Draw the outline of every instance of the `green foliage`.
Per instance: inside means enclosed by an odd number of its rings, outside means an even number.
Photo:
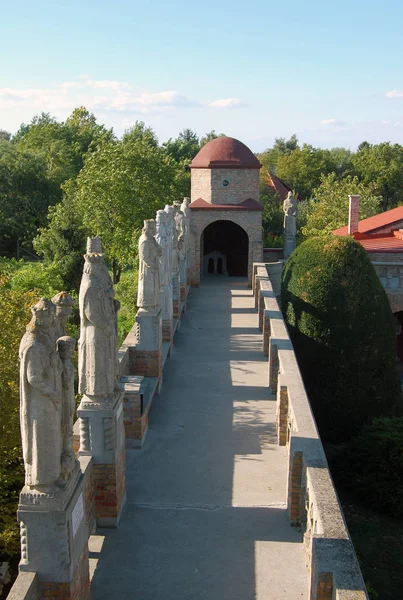
[[[392,208],[403,202],[403,146],[387,142],[375,145],[365,142],[360,145],[358,150],[352,157],[352,164],[353,172],[366,184],[373,187],[377,195],[382,196],[383,200],[382,208],[383,210]]]
[[[353,439],[331,463],[337,482],[350,494],[353,499],[370,508],[375,508],[378,512],[385,513],[397,518],[403,518],[403,418],[378,418],[363,427],[358,436]]]
[[[28,150],[21,149],[6,141],[0,139],[0,252],[12,253],[16,251],[17,239],[21,243],[29,246],[38,226],[44,223],[48,206],[58,200],[57,186],[47,178],[47,170],[44,158],[35,154]]]
[[[145,218],[154,218],[156,210],[161,207],[161,201],[168,203],[177,198],[176,177],[176,164],[167,158],[161,148],[150,143],[142,137],[126,136],[123,141],[103,143],[95,153],[87,157],[84,167],[74,183],[70,182],[64,186],[65,193],[73,203],[75,212],[86,230],[92,236],[97,235],[101,236],[107,257],[111,263],[114,275],[114,281],[118,282],[122,267],[132,264],[137,252],[137,239]]]
[[[18,495],[23,485],[24,478],[21,451],[19,423],[19,360],[18,355],[19,345],[30,317],[29,308],[39,298],[36,291],[22,291],[10,288],[10,282],[8,278],[0,274],[0,503],[1,507],[0,526],[0,561],[8,559],[19,554],[19,532],[15,517],[18,500]]]
[[[330,173],[335,169],[330,151],[317,148],[304,144],[303,148],[297,148],[291,152],[280,156],[276,164],[276,175],[288,184],[294,190],[305,199],[310,198],[314,189],[320,185],[321,175]]]
[[[137,310],[136,302],[137,296],[137,285],[138,273],[137,269],[128,269],[122,273],[120,280],[114,287],[116,299],[120,301],[120,309],[118,313],[118,332],[119,344],[121,344],[135,323],[135,317]]]
[[[26,263],[20,261],[20,268],[13,273],[8,282],[10,289],[17,292],[22,293],[29,291],[35,291],[37,295],[44,296],[50,298],[63,289],[63,282],[58,271],[58,266],[54,264],[46,265],[40,262],[30,263]]]
[[[353,238],[330,236],[311,238],[299,245],[285,265],[282,283],[282,310],[293,342],[304,381],[322,438],[327,441],[337,442],[350,439],[372,417],[400,415],[402,411],[401,391],[395,363],[395,325],[388,298],[365,251]]]
[[[373,187],[360,182],[357,177],[347,176],[340,180],[335,173],[320,176],[320,183],[317,188],[313,190],[313,197],[304,208],[305,212],[305,222],[302,228],[302,233],[305,237],[329,235],[335,229],[348,224],[349,194],[360,194],[359,218],[363,219],[376,214],[380,211],[382,198],[374,193]]]
[[[44,257],[45,261],[54,265],[62,283],[61,287],[65,290],[74,290],[78,292],[82,275],[83,257],[85,250],[86,233],[81,221],[74,207],[71,197],[65,196],[62,201],[55,206],[49,208],[48,217],[48,226],[38,229],[38,234],[33,243],[35,250]]]

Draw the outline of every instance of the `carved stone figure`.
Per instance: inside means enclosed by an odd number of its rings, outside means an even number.
[[[165,205],[164,211],[167,215],[167,220],[166,224],[167,230],[167,238],[168,248],[167,252],[168,256],[168,271],[170,275],[172,272],[172,262],[173,240],[174,230],[176,227],[174,216],[175,212],[174,207],[170,205]]]
[[[292,192],[288,192],[287,198],[285,199],[283,204],[284,220],[283,224],[285,237],[291,238],[296,236],[296,220],[298,213],[298,208],[297,201],[293,195]]]
[[[160,273],[161,285],[169,285],[168,259],[168,249],[167,228],[168,214],[163,210],[158,210],[156,217],[156,234],[155,238],[162,251],[160,262]]]
[[[66,480],[71,474],[75,465],[75,457],[73,449],[73,422],[75,410],[74,370],[74,366],[72,361],[76,342],[75,339],[69,336],[60,336],[57,341],[57,347],[62,364],[62,371],[61,375],[62,381],[62,430],[63,434],[62,455],[62,477]]]
[[[184,231],[186,242],[186,248],[188,248],[190,242],[189,238],[190,234],[190,223],[191,209],[189,208],[190,200],[189,198],[185,197],[180,207],[181,212],[183,215],[183,221]]]
[[[172,243],[172,275],[174,275],[178,273],[180,264],[179,247],[179,241],[178,230],[175,224],[173,228]]]
[[[66,326],[68,321],[71,314],[74,303],[73,299],[67,292],[63,291],[55,295],[52,299],[52,301],[56,308],[55,325],[55,338],[57,339],[62,336],[66,336],[67,334]]]
[[[79,342],[79,359],[78,363],[79,379],[79,393],[85,394],[90,400],[98,400],[109,396],[115,391],[118,374],[118,355],[117,328],[116,324],[118,305],[114,299],[114,292],[112,282],[102,254],[101,242],[99,238],[88,238],[84,269],[79,294],[79,304],[81,327],[81,332]]]
[[[54,327],[55,315],[55,305],[49,300],[43,298],[31,308],[32,318],[21,341],[19,353],[20,359],[20,419],[24,465],[25,465],[25,485],[48,495],[58,490],[55,484],[60,483],[62,447],[61,362],[56,348]]]
[[[138,243],[139,261],[138,293],[137,300],[137,307],[145,309],[154,309],[159,307],[160,299],[160,258],[162,255],[162,250],[155,239],[156,229],[156,224],[154,220],[145,220],[143,231]]]

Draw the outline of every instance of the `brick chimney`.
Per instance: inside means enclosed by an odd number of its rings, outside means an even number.
[[[353,235],[358,232],[359,212],[359,205],[360,195],[349,195],[349,211],[348,234]]]

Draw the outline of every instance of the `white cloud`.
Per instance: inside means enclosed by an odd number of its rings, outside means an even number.
[[[51,112],[57,116],[83,104],[90,110],[98,109],[107,112],[122,112],[138,114],[145,114],[166,112],[178,108],[201,106],[201,104],[191,98],[174,91],[148,92],[138,92],[127,82],[108,80],[95,80],[88,76],[81,76],[73,81],[66,81],[48,88],[25,89],[11,88],[0,88],[0,109],[21,108],[29,109],[34,112],[39,111]]]
[[[347,123],[343,121],[338,120],[334,118],[328,118],[330,119],[325,119],[320,121],[320,124],[326,126],[330,126],[341,127],[347,125]]]
[[[403,96],[403,90],[398,90],[394,89],[396,90],[392,90],[385,93],[385,96],[389,98],[402,98]]]
[[[224,99],[220,99],[213,101],[208,104],[208,106],[216,108],[230,108],[243,106],[243,103],[237,98],[228,98]]]

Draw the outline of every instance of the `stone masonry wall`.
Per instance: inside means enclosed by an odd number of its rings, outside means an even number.
[[[191,194],[191,202],[201,198],[212,204],[238,204],[250,198],[259,200],[259,190],[260,186],[259,173],[259,169],[229,169],[222,168],[218,169],[192,169]],[[223,185],[223,181],[227,181],[229,185]]]
[[[191,202],[192,202],[200,198],[204,199],[207,202],[211,203],[211,169],[192,169],[191,178]]]

